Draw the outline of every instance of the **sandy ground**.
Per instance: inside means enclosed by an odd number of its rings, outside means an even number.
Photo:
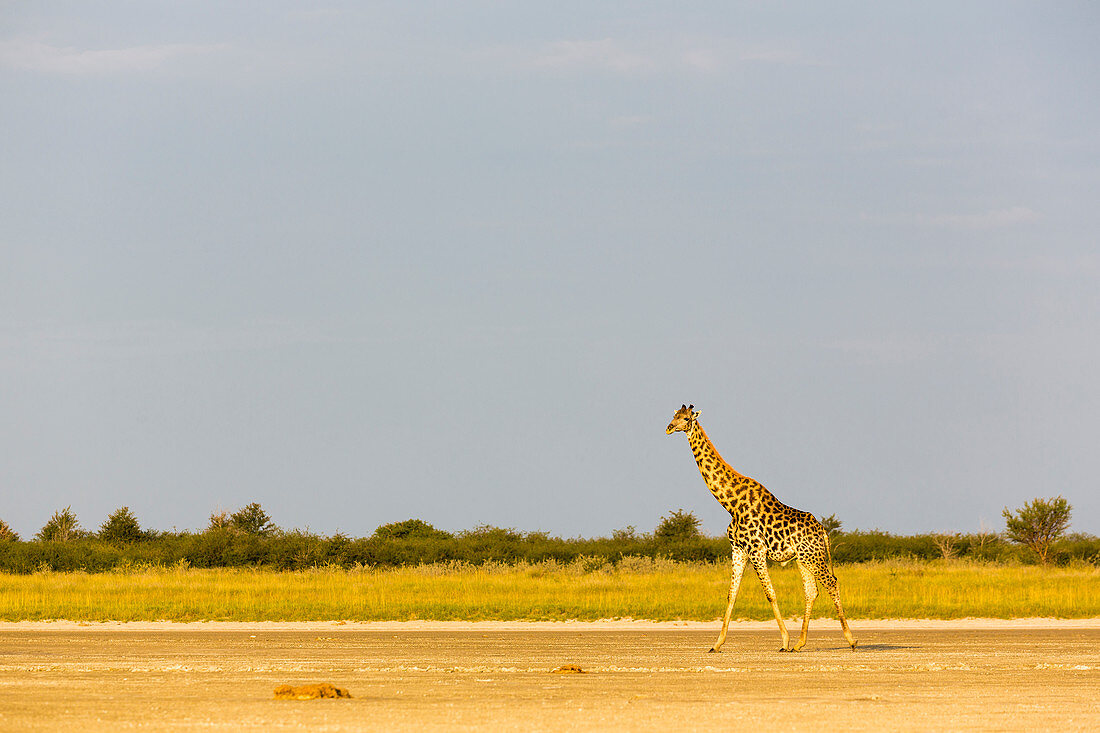
[[[733,726],[764,730],[1100,730],[1100,620],[975,621],[852,621],[860,646],[849,651],[834,620],[814,622],[808,647],[798,654],[780,654],[774,624],[736,624],[722,654],[707,654],[718,624],[613,621],[594,623],[199,623],[82,624],[66,622],[0,623],[0,731],[214,730],[341,730],[716,730]],[[328,681],[352,691],[351,700],[274,701],[275,686]],[[563,664],[578,664],[588,674],[558,675],[549,671]]]

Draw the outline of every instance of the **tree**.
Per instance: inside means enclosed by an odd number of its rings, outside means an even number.
[[[223,510],[213,512],[210,516],[209,523],[207,531],[226,529],[230,528],[231,522],[228,511]]]
[[[944,533],[933,533],[929,536],[932,542],[939,551],[945,560],[951,559],[957,555],[961,538],[960,534],[956,532],[952,533],[942,532]]]
[[[261,535],[269,534],[277,529],[259,503],[253,502],[230,515],[229,522],[231,527],[246,534]]]
[[[1072,508],[1066,499],[1060,496],[1049,499],[1036,498],[1013,513],[1006,507],[1002,513],[1006,521],[1007,535],[1010,540],[1026,546],[1036,552],[1043,566],[1048,563],[1052,544],[1063,535],[1069,524]]]
[[[985,520],[981,518],[978,532],[973,537],[973,547],[978,557],[984,557],[987,546],[992,547],[999,539],[998,535],[987,526]]]
[[[101,526],[98,537],[105,541],[119,544],[137,542],[147,538],[148,534],[141,529],[138,521],[128,507],[121,507],[111,514]]]
[[[837,534],[841,533],[842,521],[837,518],[835,514],[832,514],[826,517],[823,517],[819,520],[821,525],[825,530],[830,540],[834,538]]]
[[[0,541],[19,541],[20,537],[4,520],[0,520]]]
[[[654,535],[657,540],[666,542],[691,540],[700,537],[699,526],[701,521],[692,513],[680,509],[675,511],[670,511],[667,517],[662,518],[655,531]]]
[[[46,541],[63,542],[78,538],[83,534],[76,516],[71,510],[71,506],[67,506],[64,510],[55,511],[49,520],[35,536],[35,540]]]

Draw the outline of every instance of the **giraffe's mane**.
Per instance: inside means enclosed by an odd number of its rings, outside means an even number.
[[[744,476],[731,466],[719,453],[703,427],[696,420],[695,428],[700,431],[703,442],[718,459],[720,463],[720,467],[728,471],[736,476]]]

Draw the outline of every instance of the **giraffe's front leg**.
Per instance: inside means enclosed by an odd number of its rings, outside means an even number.
[[[766,596],[770,603],[781,634],[782,645],[780,651],[784,652],[791,651],[788,632],[776,601],[776,597],[767,567],[766,555],[762,552],[753,555],[751,559]]]
[[[734,545],[732,551],[732,563],[731,580],[727,600],[727,606],[720,634],[717,640],[709,651],[712,653],[719,652],[725,641],[734,603],[738,592],[739,586],[747,560],[747,553],[743,550]]]

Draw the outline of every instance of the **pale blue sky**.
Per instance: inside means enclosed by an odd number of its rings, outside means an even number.
[[[280,526],[365,535],[382,523],[417,517],[452,531],[486,523],[571,536],[605,535],[628,524],[649,531],[668,509],[691,509],[717,535],[729,520],[703,486],[683,437],[663,434],[680,403],[693,402],[725,459],[794,506],[840,517],[847,527],[908,531],[1001,529],[1000,509],[1040,496],[1066,495],[1075,508],[1073,529],[1100,533],[1100,50],[1100,13],[1094,3],[656,3],[414,3],[4,2],[0,8],[0,517],[28,537],[66,504],[92,529],[123,504],[151,528],[202,528],[211,512],[259,500]]]

